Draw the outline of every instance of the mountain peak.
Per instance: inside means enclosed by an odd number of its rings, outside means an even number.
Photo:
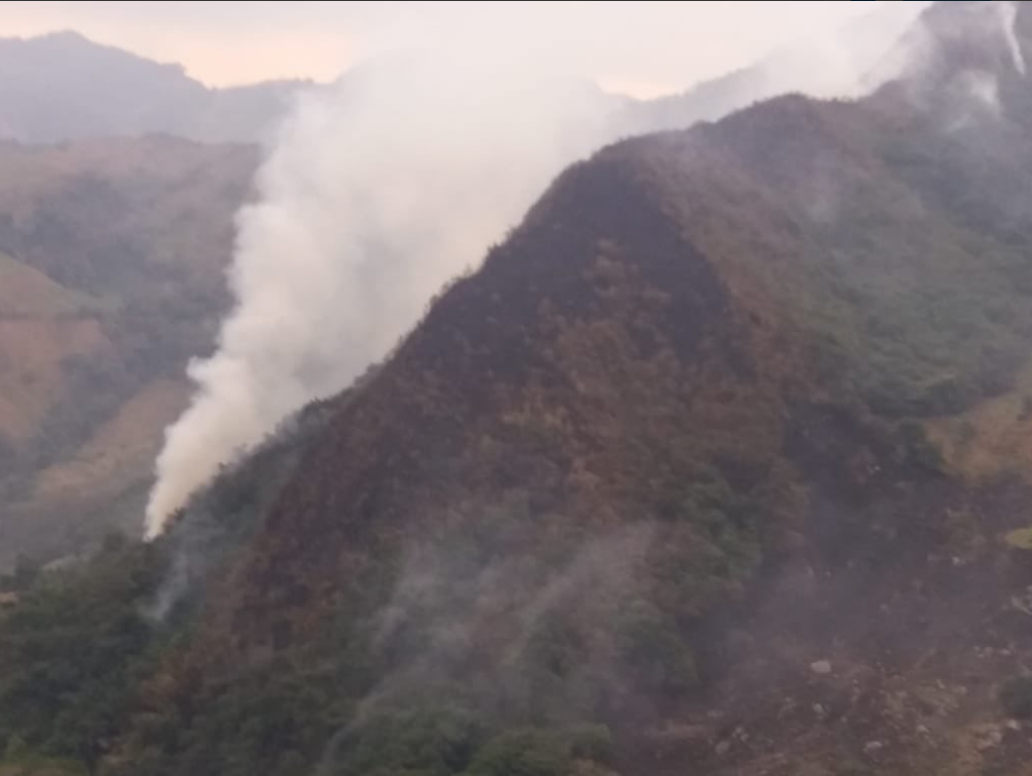
[[[0,136],[31,143],[46,143],[120,135],[137,136],[158,131],[204,141],[261,140],[284,111],[296,90],[310,86],[307,82],[285,80],[235,88],[211,89],[190,77],[180,63],[163,63],[89,39],[77,31],[61,30],[30,38],[0,38]]]
[[[963,129],[997,131],[1010,122],[1032,114],[1032,93],[1027,84],[1026,52],[1032,52],[1032,16],[1022,4],[992,0],[967,0],[960,2],[938,2],[928,7],[875,71],[893,74],[878,91],[876,101],[889,113],[928,122],[952,132]]]
[[[118,62],[151,68],[157,71],[171,72],[185,78],[185,69],[179,63],[162,63],[148,59],[127,50],[92,40],[76,30],[67,29],[48,32],[39,35],[21,38],[0,38],[0,56],[6,55],[16,67],[21,62],[27,62],[29,66],[55,68],[53,57],[74,57],[75,66],[98,67],[101,63]],[[59,63],[66,67],[71,66],[71,62],[66,61]]]
[[[53,31],[23,39],[27,41],[44,41],[78,43],[90,45],[98,45],[91,41],[82,34],[74,30],[68,29]]]
[[[1001,77],[1024,76],[1026,71],[1025,54],[1029,49],[1028,36],[1022,32],[1030,27],[1029,10],[1021,7],[1023,3],[1001,2],[994,0],[965,0],[961,2],[937,2],[928,8],[905,43],[915,58],[915,71],[937,85],[966,71],[982,71]]]

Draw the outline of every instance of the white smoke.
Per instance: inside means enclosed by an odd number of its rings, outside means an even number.
[[[1000,118],[1002,111],[999,94],[999,82],[995,75],[986,71],[973,70],[965,73],[960,77],[960,88],[965,91],[970,98],[985,106],[995,118]]]
[[[623,104],[582,82],[541,77],[540,63],[557,60],[523,40],[509,45],[494,35],[472,52],[462,45],[360,68],[329,90],[303,98],[281,132],[256,181],[260,200],[239,212],[236,251],[228,279],[238,304],[219,332],[216,355],[188,367],[197,391],[188,410],[169,430],[156,466],[157,481],[147,506],[146,531],[151,538],[162,531],[169,517],[226,462],[254,445],[284,417],[312,399],[337,392],[388,351],[417,320],[431,294],[450,277],[479,261],[488,245],[516,223],[555,173],[632,126],[648,129],[616,111]],[[795,66],[775,75],[780,90],[850,93],[870,62],[869,58],[836,71],[837,85],[829,83],[828,68]],[[730,110],[751,100],[743,94]],[[763,92],[775,93],[768,79]]]
[[[278,421],[311,399],[339,391],[392,347],[417,320],[432,292],[450,277],[477,262],[488,244],[517,222],[534,197],[563,165],[596,147],[603,138],[599,112],[602,95],[577,82],[546,82],[485,61],[470,69],[440,56],[367,69],[340,81],[331,94],[308,97],[299,105],[258,177],[259,203],[245,207],[238,216],[238,239],[229,281],[238,305],[221,330],[216,355],[188,367],[197,390],[188,411],[167,431],[165,446],[157,462],[158,479],[147,509],[147,535],[159,534],[167,518],[229,458],[259,441]]]
[[[1007,43],[1015,68],[1022,76],[1026,75],[1026,64],[1020,44],[1016,34],[1015,26],[1018,12],[1017,2],[996,2],[992,4],[1000,15]]]

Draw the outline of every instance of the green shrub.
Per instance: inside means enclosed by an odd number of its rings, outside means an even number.
[[[584,724],[554,730],[522,729],[504,732],[491,739],[477,754],[465,776],[565,776],[572,771],[575,762],[607,763],[612,757],[612,738],[607,726]]]
[[[689,646],[681,637],[672,619],[650,603],[638,599],[630,605],[624,618],[620,634],[622,657],[640,681],[644,689],[666,693],[680,694],[692,689],[699,680],[694,656]]]
[[[141,613],[142,604],[161,578],[162,566],[154,547],[109,539],[95,559],[82,567],[35,576],[16,607],[0,626],[0,733],[4,749],[71,759],[92,769],[105,752],[114,734],[125,724],[131,712],[136,670],[146,663],[148,650],[154,641],[152,630]]]
[[[572,757],[570,751],[557,736],[536,730],[519,730],[504,733],[489,741],[478,754],[467,772],[467,776],[564,776],[570,770]]]
[[[463,771],[469,764],[484,735],[482,725],[473,714],[457,706],[427,706],[422,708],[384,711],[373,715],[359,723],[342,738],[339,747],[340,766],[333,772],[342,776],[367,776],[371,774],[406,774],[410,776],[446,776]]]

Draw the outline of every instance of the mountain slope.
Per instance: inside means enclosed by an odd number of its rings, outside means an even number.
[[[210,89],[188,77],[180,66],[160,64],[112,47],[96,44],[71,31],[24,39],[0,39],[0,137],[32,143],[49,143],[109,136],[133,136],[161,132],[208,142],[254,141],[264,139],[298,92],[311,84],[298,81],[269,82],[245,87]]]
[[[990,57],[1002,111],[969,110],[970,124],[946,122],[971,96],[948,88],[970,70],[958,65],[930,105],[918,99],[925,73],[856,104],[781,98],[696,130],[624,142],[567,171],[479,272],[447,289],[420,326],[367,384],[330,404],[330,422],[308,436],[279,496],[250,500],[264,469],[244,467],[212,492],[236,505],[223,530],[210,500],[188,509],[167,542],[198,550],[191,532],[234,536],[179,606],[202,608],[194,642],[148,684],[134,733],[111,764],[131,773],[137,761],[161,773],[218,773],[232,762],[298,771],[321,756],[325,773],[510,773],[538,762],[541,774],[589,771],[753,773],[1019,773],[1024,761],[1022,725],[1011,731],[996,694],[1027,662],[1027,560],[1001,538],[1028,523],[1029,471],[1008,464],[974,477],[929,440],[930,429],[1022,390],[1028,349],[1030,199],[1028,85],[1007,60]],[[603,724],[613,737],[610,747],[583,743],[584,724]],[[963,444],[983,445],[976,428]],[[253,715],[256,697],[270,713]]]
[[[112,140],[45,148],[0,143],[0,365],[0,447],[5,468],[0,483],[0,565],[8,565],[19,552],[49,558],[77,548],[104,528],[121,523],[136,530],[136,514],[162,430],[185,403],[184,365],[192,354],[203,351],[227,302],[222,272],[231,255],[233,214],[244,200],[257,159],[256,149],[243,146],[202,146],[185,141],[157,137],[138,140]],[[120,507],[118,502],[127,493],[134,497]]]
[[[478,272],[449,286],[390,359],[341,396],[311,407],[194,499],[156,546],[110,548],[90,567],[29,593],[0,630],[0,722],[17,755],[67,756],[109,774],[402,774],[422,776],[532,774],[1016,774],[1027,772],[1032,564],[1027,547],[1032,474],[1022,457],[998,451],[986,412],[1022,440],[1032,332],[1032,93],[982,3],[953,3],[923,17],[941,58],[860,102],[820,102],[792,96],[771,100],[711,125],[619,143],[565,172]],[[969,88],[972,72],[995,83],[996,103]],[[958,50],[943,13],[971,31]],[[53,614],[68,609],[74,625],[54,627]],[[1023,9],[1018,44],[1032,52]],[[49,680],[27,695],[22,689],[38,674]],[[77,666],[93,666],[103,693]]]
[[[740,439],[738,455],[768,460],[784,441],[786,411],[795,400],[837,402],[888,429],[899,418],[959,414],[1014,387],[1031,329],[1024,303],[1029,292],[1026,230],[1030,166],[1014,162],[1030,152],[1023,123],[980,123],[978,138],[993,137],[991,149],[933,128],[937,118],[913,109],[885,112],[886,93],[861,103],[820,103],[797,97],[782,98],[689,133],[652,137],[615,146],[565,174],[506,245],[492,252],[479,275],[454,285],[366,392],[341,411],[327,442],[308,459],[303,486],[313,500],[283,498],[292,513],[271,521],[314,520],[310,534],[330,533],[353,509],[334,515],[317,494],[348,492],[347,477],[363,490],[378,487],[381,466],[410,487],[448,488],[448,481],[422,471],[455,460],[466,488],[486,477],[488,493],[496,493],[505,469],[516,466],[527,429],[504,432],[506,422],[555,424],[556,435],[544,434],[564,474],[589,451],[606,450],[600,435],[608,417],[626,434],[648,427],[647,416],[669,405],[678,408],[657,427],[674,437],[670,418],[717,431],[721,403],[737,416],[734,437],[754,431],[756,438]],[[463,456],[477,437],[503,438],[514,447],[497,462]],[[706,460],[717,459],[718,435],[692,444]],[[619,489],[622,481],[603,475],[596,488]],[[396,452],[388,462],[377,456],[370,442]],[[648,391],[653,401],[627,401],[631,390]],[[943,182],[965,181],[962,201]],[[704,420],[693,418],[689,398],[705,407]],[[374,510],[403,517],[410,508]],[[977,187],[978,180],[995,182],[996,192]],[[291,548],[278,543],[268,551],[290,554]],[[566,482],[562,498],[579,498]],[[279,574],[291,561],[269,563]],[[412,503],[434,504],[428,492]],[[531,461],[551,458],[535,448]],[[333,553],[332,542],[311,550]],[[751,401],[730,401],[739,390]]]

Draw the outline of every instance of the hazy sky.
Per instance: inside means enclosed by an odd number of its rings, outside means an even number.
[[[470,37],[503,38],[527,53],[568,51],[555,65],[623,91],[645,94],[673,90],[750,62],[780,44],[836,27],[879,3],[830,0],[825,2],[637,2],[20,2],[0,1],[0,36],[26,36],[71,28],[99,41],[122,47],[158,60],[182,62],[191,75],[211,85],[235,84],[277,77],[331,78],[364,55],[414,40],[439,45],[457,37],[467,44]],[[573,36],[578,38],[575,45],[562,45]]]

